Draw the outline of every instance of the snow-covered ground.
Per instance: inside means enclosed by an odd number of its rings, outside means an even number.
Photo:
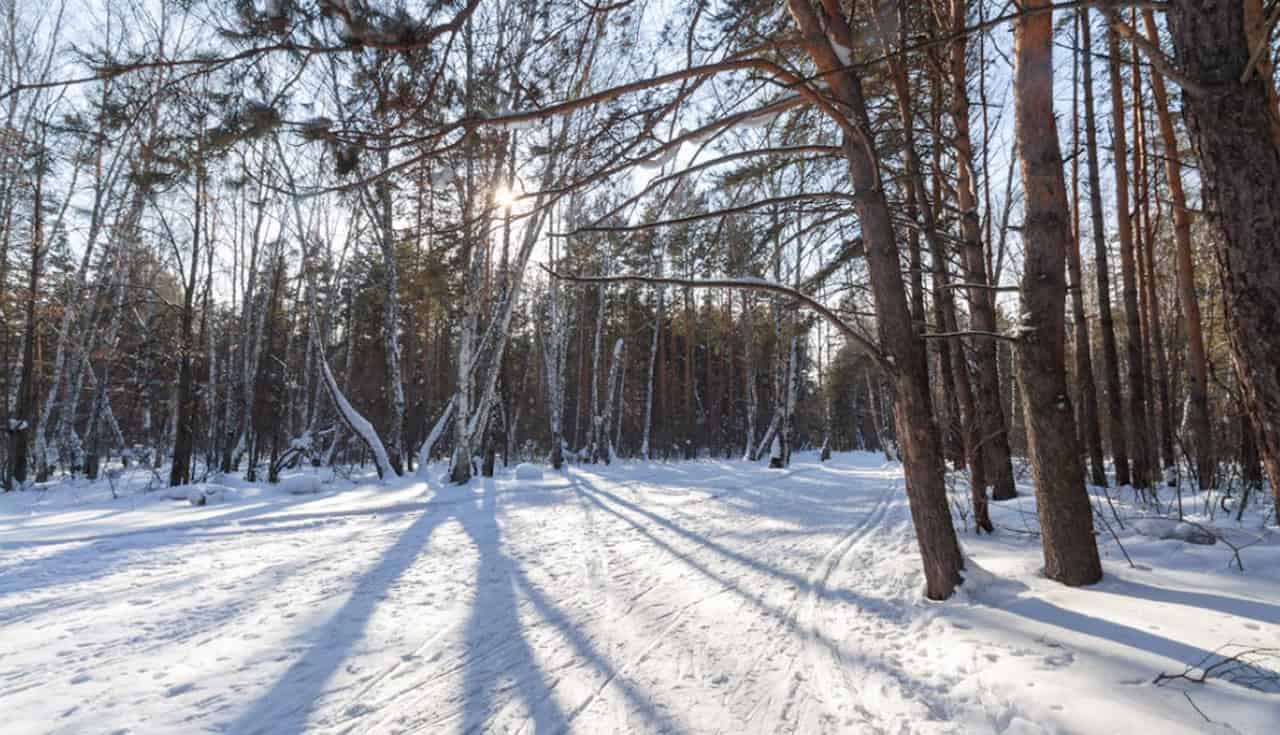
[[[853,453],[823,465],[807,455],[783,472],[732,461],[578,467],[531,481],[508,474],[464,488],[406,480],[384,485],[326,481],[317,495],[294,495],[227,479],[201,508],[120,482],[114,501],[103,483],[0,496],[0,716],[4,733],[470,733],[935,733],[1276,733],[1280,727],[1280,695],[1217,679],[1152,683],[1158,673],[1178,674],[1227,645],[1280,648],[1280,536],[1251,525],[1226,527],[1234,542],[1260,541],[1242,552],[1243,574],[1225,545],[1198,546],[1115,528],[1137,568],[1131,568],[1104,530],[1106,581],[1089,589],[1068,589],[1041,579],[1032,500],[1023,498],[996,507],[997,537],[962,536],[972,566],[965,592],[944,604],[925,602],[900,468],[873,455]],[[1264,690],[1280,658],[1252,672]]]

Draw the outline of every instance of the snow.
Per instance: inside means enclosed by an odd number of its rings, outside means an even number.
[[[853,60],[852,49],[833,40],[830,45],[843,66],[847,67],[852,66]]]
[[[223,476],[224,502],[197,507],[165,497],[146,468],[120,473],[115,501],[106,482],[68,482],[0,496],[0,697],[7,733],[382,733],[386,732],[759,733],[1272,733],[1280,713],[1280,697],[1221,679],[1152,683],[1158,674],[1180,674],[1226,647],[1275,647],[1280,635],[1280,538],[1247,514],[1243,526],[1218,518],[1218,529],[1240,547],[1245,571],[1235,569],[1226,545],[1199,546],[1116,528],[1137,568],[1130,568],[1109,535],[1100,536],[1107,578],[1091,588],[1070,589],[1043,579],[1030,489],[1014,501],[992,504],[996,536],[961,535],[968,564],[961,593],[945,603],[926,602],[900,467],[875,455],[798,453],[786,471],[738,461],[575,465],[531,485],[512,468],[462,487],[404,478],[327,482],[319,495],[293,496],[282,488]],[[1276,671],[1275,657],[1253,662],[1260,672]],[[968,492],[957,481],[953,498],[962,505]]]
[[[322,375],[326,383],[330,395],[343,418],[351,430],[357,434],[373,454],[375,463],[379,470],[379,475],[385,479],[394,477],[396,473],[391,465],[385,448],[372,424],[350,404],[338,385],[321,350],[319,355]]]
[[[782,113],[782,111],[775,111],[771,112],[766,112],[745,118],[736,125],[736,127],[747,129],[765,128],[770,126]]]
[[[543,472],[541,466],[529,463],[520,463],[515,468],[514,473],[517,480],[528,480],[530,481],[543,479]]]
[[[643,171],[658,171],[674,160],[681,146],[677,144],[669,147],[656,153],[649,158],[640,161],[636,164],[639,169]]]

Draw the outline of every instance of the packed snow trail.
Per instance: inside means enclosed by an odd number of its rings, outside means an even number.
[[[1280,542],[1270,535],[1247,553],[1248,574],[1226,571],[1224,550],[1126,536],[1129,552],[1146,568],[1128,569],[1107,546],[1106,582],[1088,590],[1070,590],[1038,578],[1039,552],[1030,536],[1006,531],[992,538],[963,537],[975,567],[961,597],[943,604],[925,602],[900,467],[856,453],[821,465],[806,454],[788,471],[717,461],[573,468],[530,481],[507,475],[461,487],[409,481],[351,487],[320,496],[292,497],[240,484],[223,503],[194,508],[152,494],[97,501],[92,487],[10,495],[0,503],[0,701],[7,733],[693,733],[1270,732],[1280,717],[1280,697],[1225,683],[1152,686],[1156,673],[1176,673],[1228,642],[1258,646],[1280,644]],[[1024,499],[996,506],[997,520],[1021,526],[1035,507]]]

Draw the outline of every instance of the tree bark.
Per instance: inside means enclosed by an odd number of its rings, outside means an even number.
[[[1085,486],[1065,373],[1065,258],[1070,245],[1071,232],[1054,109],[1052,53],[1054,31],[1050,11],[1021,16],[1015,23],[1015,121],[1025,202],[1023,237],[1025,258],[1021,289],[1023,318],[1021,335],[1015,349],[1027,428],[1047,577],[1071,586],[1090,584],[1101,580],[1102,570],[1093,531],[1092,509]],[[1024,10],[1042,10],[1050,5],[1050,0],[1026,0]]]
[[[1197,291],[1191,232],[1191,220],[1183,187],[1179,147],[1169,110],[1168,96],[1164,78],[1157,72],[1152,72],[1151,79],[1155,110],[1163,144],[1166,175],[1173,211],[1173,225],[1176,249],[1176,273],[1180,304],[1186,328],[1186,355],[1187,387],[1190,406],[1190,426],[1196,478],[1200,489],[1211,488],[1216,468],[1208,395],[1208,371]],[[1154,15],[1150,9],[1143,9],[1143,19],[1147,38],[1153,42],[1158,41]]]
[[[874,149],[861,80],[836,54],[832,42],[849,49],[855,46],[850,28],[835,0],[824,1],[827,17],[825,29],[809,0],[788,0],[789,8],[802,33],[804,46],[832,87],[832,92],[850,111],[851,130],[845,130],[841,144],[855,191],[860,192],[854,206],[862,227],[880,341],[891,369],[894,388],[893,410],[904,461],[908,498],[925,572],[927,598],[947,599],[960,581],[964,564],[952,521],[945,485],[943,465],[927,376],[922,369],[924,341],[914,330],[899,263],[900,255]]]
[[[1089,460],[1090,480],[1095,486],[1107,485],[1098,412],[1097,392],[1093,372],[1092,353],[1084,302],[1080,247],[1081,230],[1080,225],[1079,158],[1080,149],[1079,140],[1080,127],[1077,103],[1079,92],[1079,49],[1077,44],[1073,66],[1072,149],[1072,196],[1073,238],[1067,253],[1067,261],[1073,320],[1075,376],[1079,397],[1078,426]],[[1076,30],[1078,38],[1081,24],[1087,21],[1087,11],[1081,10],[1076,13]]]
[[[1133,450],[1131,483],[1135,488],[1144,489],[1150,487],[1151,471],[1151,457],[1146,399],[1146,356],[1142,347],[1143,340],[1138,295],[1133,221],[1129,196],[1128,146],[1125,125],[1125,105],[1120,71],[1121,57],[1118,31],[1108,30],[1108,65],[1111,93],[1113,148],[1118,237],[1119,241],[1123,300],[1127,333],[1126,338],[1129,399],[1128,416]]]
[[[1202,191],[1212,222],[1222,231],[1215,244],[1227,313],[1227,336],[1270,484],[1280,500],[1280,371],[1280,331],[1276,327],[1276,314],[1280,313],[1280,261],[1275,255],[1276,232],[1280,232],[1280,207],[1276,206],[1275,193],[1280,190],[1280,147],[1272,136],[1278,114],[1265,78],[1248,70],[1250,55],[1244,15],[1209,0],[1172,0],[1167,17],[1179,68],[1199,89],[1185,91],[1183,108],[1201,164]]]
[[[1092,70],[1091,24],[1088,9],[1080,11],[1084,14],[1082,26],[1082,45],[1085,51],[1082,57],[1082,71],[1084,90],[1084,111],[1091,221],[1095,255],[1095,268],[1103,360],[1103,370],[1107,395],[1108,431],[1117,485],[1123,486],[1131,483],[1131,474],[1121,385],[1119,374],[1119,360],[1112,313],[1110,278],[1099,168]]]

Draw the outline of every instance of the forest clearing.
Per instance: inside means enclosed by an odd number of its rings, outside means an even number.
[[[484,733],[1275,732],[1280,706],[1280,0],[0,0],[0,702],[5,732]]]
[[[1118,500],[1125,527],[1101,543],[1106,580],[1075,591],[1042,578],[1031,495],[993,507],[999,534],[966,538],[965,593],[943,604],[925,601],[900,466],[872,453],[839,454],[826,464],[808,451],[781,472],[738,460],[584,466],[526,481],[507,471],[464,487],[437,483],[334,480],[317,495],[297,495],[236,483],[201,508],[123,484],[117,501],[101,483],[64,489],[29,507],[31,495],[0,497],[0,628],[0,694],[12,732],[447,733],[451,732],[738,733],[1216,732],[1268,734],[1280,715],[1280,681],[1264,659],[1221,668],[1206,683],[1152,681],[1280,641],[1280,537],[1226,520],[1220,531],[1242,549],[1243,574],[1224,543],[1202,546],[1138,532],[1140,508]]]

